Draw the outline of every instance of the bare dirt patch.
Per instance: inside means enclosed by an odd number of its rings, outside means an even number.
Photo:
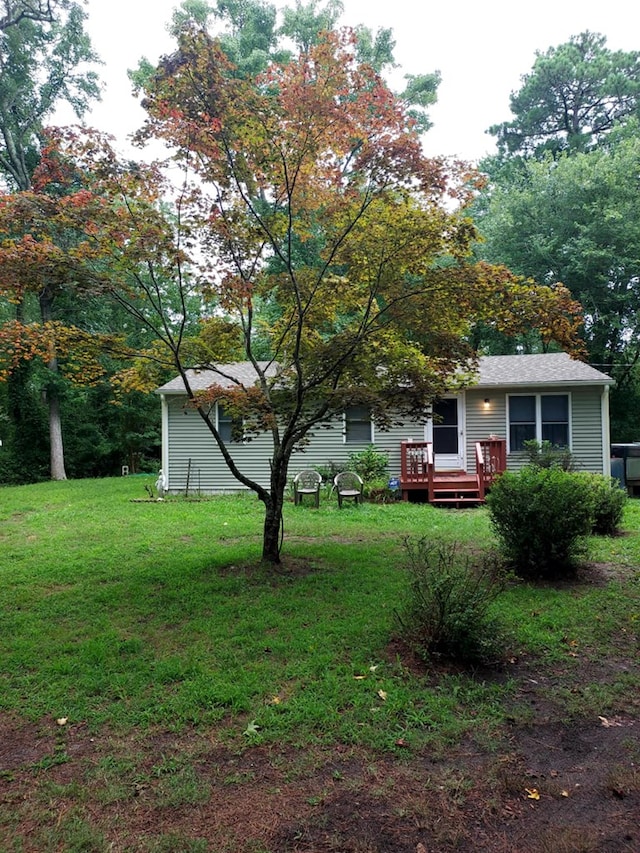
[[[534,708],[530,724],[509,724],[494,744],[465,743],[440,755],[405,750],[396,755],[381,755],[345,745],[334,748],[248,747],[240,751],[217,742],[216,732],[154,733],[126,740],[107,733],[95,736],[84,725],[59,725],[53,721],[31,726],[6,718],[0,721],[0,850],[41,851],[46,832],[62,832],[70,814],[85,821],[100,840],[80,850],[141,851],[153,850],[268,851],[275,853],[472,853],[592,853],[637,853],[640,847],[640,701],[617,715],[570,720],[548,699],[543,677],[518,664],[519,691],[513,704]],[[75,849],[61,841],[53,850]],[[109,777],[110,762],[121,768]],[[187,776],[195,785],[181,790]]]

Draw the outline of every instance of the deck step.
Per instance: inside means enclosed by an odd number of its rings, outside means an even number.
[[[437,495],[433,497],[432,502],[434,504],[473,504],[473,505],[485,503],[485,500],[480,498],[479,496],[471,497],[438,497]]]
[[[433,490],[435,492],[478,492],[478,488],[476,484],[470,485],[448,485],[434,485]]]
[[[479,493],[459,492],[451,492],[439,493],[437,492],[433,494],[433,500],[461,500],[465,499],[472,500],[479,500],[480,498]]]
[[[434,489],[432,493],[435,497],[439,495],[443,497],[452,496],[463,496],[468,497],[479,496],[479,492],[478,489]]]

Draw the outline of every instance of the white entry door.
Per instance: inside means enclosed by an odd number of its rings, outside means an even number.
[[[434,403],[433,408],[434,417],[427,422],[426,440],[433,443],[435,470],[457,470],[464,469],[464,422],[463,399],[461,395],[453,397],[446,397]]]

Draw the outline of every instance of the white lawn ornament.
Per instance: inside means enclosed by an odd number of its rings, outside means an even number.
[[[158,477],[155,484],[156,490],[159,498],[162,498],[166,490],[166,480],[162,468],[159,472]]]

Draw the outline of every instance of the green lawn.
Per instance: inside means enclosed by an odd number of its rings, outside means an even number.
[[[493,539],[485,509],[458,511],[411,504],[348,506],[341,511],[325,497],[320,508],[286,506],[284,555],[293,572],[270,573],[258,565],[263,509],[253,496],[222,497],[199,502],[145,502],[145,477],[115,479],[44,484],[0,489],[0,610],[1,710],[30,720],[66,718],[125,732],[136,727],[174,729],[218,723],[225,738],[241,742],[344,742],[391,749],[399,738],[418,744],[434,739],[444,741],[500,723],[504,699],[512,688],[509,678],[490,683],[462,674],[441,675],[435,689],[431,679],[413,675],[389,651],[394,609],[404,588],[402,537],[423,535],[453,539],[476,550],[491,546]],[[598,655],[615,654],[617,637],[637,630],[640,506],[631,501],[626,514],[627,536],[592,541],[592,558],[620,567],[609,583],[572,589],[513,584],[496,604],[510,633],[509,655],[536,655],[547,661],[566,660],[568,647]],[[611,703],[626,686],[610,685]]]
[[[251,496],[157,502],[145,500],[151,476],[0,488],[0,853],[277,853],[318,850],[365,853],[421,849],[488,851],[529,850],[591,851],[592,826],[618,826],[621,838],[634,836],[633,797],[639,796],[638,747],[631,724],[640,714],[637,665],[640,591],[640,501],[628,503],[623,536],[591,540],[590,567],[573,583],[538,585],[513,581],[494,605],[507,631],[502,665],[475,671],[418,667],[394,639],[394,611],[409,581],[403,564],[405,536],[452,540],[475,555],[494,546],[487,510],[440,510],[427,505],[398,504],[337,507],[325,494],[320,508],[286,506],[282,571],[269,571],[260,565],[262,506]],[[541,764],[563,760],[565,733],[591,737],[609,717],[615,722],[606,741],[597,737],[599,765],[576,769],[568,752],[566,776],[583,793],[568,800],[556,778],[531,777],[517,737],[533,737]],[[570,824],[573,839],[557,847],[557,828],[547,822],[554,807],[561,825]],[[533,786],[541,791],[542,825],[527,800]]]

